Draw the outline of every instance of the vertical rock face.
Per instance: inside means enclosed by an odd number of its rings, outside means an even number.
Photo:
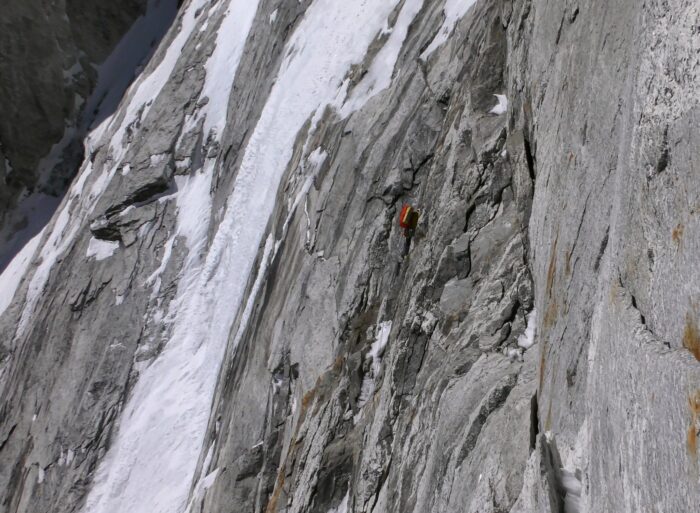
[[[562,455],[569,453],[571,464],[582,471],[589,511],[693,510],[698,499],[697,404],[700,374],[696,340],[698,288],[697,245],[700,240],[697,198],[700,181],[694,161],[700,146],[697,131],[700,97],[697,86],[700,39],[697,32],[698,7],[691,2],[672,1],[612,7],[607,2],[567,3],[541,10],[533,1],[531,42],[521,50],[527,53],[528,70],[517,77],[517,83],[530,85],[521,99],[524,112],[532,111],[537,179],[530,227],[539,334],[539,412],[543,429],[556,433]]]
[[[78,170],[83,157],[82,140],[89,125],[102,119],[113,108],[111,94],[120,95],[133,77],[132,71],[148,54],[163,34],[175,12],[176,0],[127,0],[122,2],[65,0],[51,2],[7,0],[0,14],[0,46],[2,50],[0,65],[0,176],[0,269],[4,267],[25,241],[40,229],[37,223],[45,223]],[[135,39],[122,40],[138,18],[141,26],[148,11],[159,12],[161,20],[151,24],[147,38],[142,44],[133,44]],[[123,84],[114,82],[109,66],[120,68]],[[121,41],[123,49],[111,63],[108,58]]]
[[[346,120],[330,112],[307,148],[320,148],[325,156],[301,205],[291,212],[281,198],[270,229],[284,241],[269,267],[238,346],[222,370],[208,439],[214,452],[200,473],[218,476],[206,493],[198,497],[204,511],[226,511],[232,498],[248,511],[481,511],[488,506],[505,512],[519,495],[531,441],[531,406],[535,392],[535,352],[523,354],[517,343],[533,307],[532,284],[527,265],[527,228],[533,189],[521,130],[509,136],[506,116],[491,113],[507,81],[507,36],[499,5],[485,3],[474,8],[454,31],[470,37],[452,37],[436,53],[424,54],[443,20],[441,5],[423,5],[403,45],[392,86]],[[404,238],[396,219],[404,201],[421,210],[421,222],[406,257],[402,257]],[[284,179],[292,185],[299,170],[314,164],[304,160],[302,138],[299,143],[299,162]]]
[[[87,159],[50,224],[0,278],[0,412],[0,512],[315,512],[466,512],[693,511],[700,498],[697,439],[700,422],[700,329],[697,266],[699,248],[697,151],[699,12],[691,0],[612,5],[603,0],[589,2],[368,0],[363,2],[247,0],[191,0],[117,110],[86,138]],[[417,230],[408,241],[397,223],[403,203],[421,211]]]

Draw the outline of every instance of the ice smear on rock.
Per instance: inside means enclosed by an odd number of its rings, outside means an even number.
[[[204,494],[214,483],[221,469],[217,468],[211,472],[209,472],[213,456],[215,445],[213,442],[210,446],[202,466],[202,476],[196,484],[193,489],[192,497],[187,508],[187,513],[191,513],[197,502],[201,499]]]
[[[211,213],[210,183],[218,163],[210,158],[201,173],[186,180],[192,183],[178,183],[177,204],[179,211],[176,237],[185,241],[189,254],[181,273],[177,294],[165,318],[173,320],[172,331],[161,355],[142,371],[121,417],[119,430],[97,472],[84,512],[177,513],[185,509],[209,418],[209,409],[221,362],[275,201],[278,186],[290,159],[299,130],[311,118],[317,121],[328,105],[339,109],[345,99],[347,86],[345,79],[352,65],[362,61],[372,42],[399,1],[365,0],[360,2],[314,1],[287,44],[281,69],[246,148],[222,219],[211,240],[207,236]],[[140,83],[112,144],[120,144],[120,135],[148,98],[157,94],[194,26],[193,14],[203,3],[194,0],[184,13],[181,31],[167,53],[163,65]],[[227,65],[228,76],[218,76],[222,69],[208,74],[204,90],[222,97],[210,98],[210,105],[227,106],[237,62],[231,62],[229,51],[238,59],[247,34],[239,32],[231,42],[231,34],[225,33],[227,46],[211,57]],[[235,0],[227,4],[226,17],[250,16],[258,4]],[[260,280],[275,244],[269,238],[255,282]],[[231,347],[236,345],[249,313],[247,305]],[[206,124],[217,131],[225,119],[219,113]],[[376,87],[352,104],[357,109],[380,89]],[[187,220],[192,212],[198,212],[196,227]],[[390,60],[399,56],[392,48]],[[235,22],[224,20],[222,28]]]

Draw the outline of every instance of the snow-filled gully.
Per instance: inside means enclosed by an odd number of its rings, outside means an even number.
[[[175,236],[185,239],[190,255],[184,264],[176,297],[162,317],[173,322],[169,340],[156,360],[143,369],[123,412],[117,433],[105,458],[100,464],[83,512],[175,513],[184,512],[203,443],[219,370],[229,339],[237,343],[239,336],[231,337],[232,326],[243,301],[246,286],[275,203],[276,194],[300,129],[310,117],[315,123],[328,105],[345,117],[363,106],[369,98],[390,85],[394,67],[411,21],[423,6],[423,0],[405,1],[383,52],[379,52],[382,66],[374,66],[348,99],[346,75],[353,64],[361,62],[374,38],[388,27],[388,19],[400,0],[359,0],[355,2],[315,0],[286,45],[284,60],[261,115],[247,145],[224,214],[210,243],[207,237],[207,219],[211,219],[210,183],[220,164],[216,159],[209,159],[201,172],[178,181],[177,205],[179,212]],[[214,51],[207,65],[207,76],[202,95],[209,98],[208,106],[195,115],[220,138],[231,87],[259,3],[254,0],[231,0],[215,6],[224,17]],[[169,50],[161,66],[139,81],[125,120],[137,115],[145,96],[161,89],[173,67],[172,54]],[[177,55],[188,38],[187,30],[194,31],[193,12],[207,2],[192,0],[182,14],[181,31],[174,44]],[[266,265],[276,244],[268,237],[262,266]],[[123,130],[116,127],[116,145]],[[106,132],[108,121],[97,132]],[[264,269],[257,269],[257,276],[264,276]],[[192,211],[198,212],[196,224],[193,220]],[[241,318],[245,326],[247,307]],[[120,157],[124,150],[114,148]]]

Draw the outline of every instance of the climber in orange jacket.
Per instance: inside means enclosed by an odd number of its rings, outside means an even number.
[[[420,212],[408,204],[404,204],[399,215],[399,224],[402,229],[405,240],[402,256],[406,256],[409,250],[411,241],[416,229],[420,216]]]

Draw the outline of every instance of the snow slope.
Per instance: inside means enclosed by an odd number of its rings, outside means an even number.
[[[43,231],[33,237],[15,257],[9,263],[0,276],[0,316],[4,312],[11,303],[22,279],[29,266],[43,234]]]
[[[372,40],[382,31],[399,0],[365,0],[357,2],[315,0],[286,45],[285,58],[257,125],[248,143],[224,215],[209,244],[207,237],[207,221],[211,216],[210,184],[220,162],[209,158],[200,173],[178,182],[177,205],[179,212],[176,236],[185,241],[190,255],[182,271],[177,296],[163,318],[173,320],[171,336],[160,356],[142,371],[122,415],[119,430],[110,449],[97,472],[84,512],[174,513],[184,511],[202,445],[219,368],[270,216],[274,208],[278,186],[291,156],[297,134],[309,117],[317,120],[328,105],[340,109],[346,99],[347,84],[346,75],[352,65],[362,61]],[[233,80],[258,3],[247,0],[232,0],[218,7],[225,10],[216,49],[209,61],[203,95],[209,96],[209,104],[198,116],[206,116],[205,127],[220,134]],[[113,146],[119,144],[125,128],[140,113],[148,98],[161,88],[195,25],[194,12],[205,4],[200,0],[193,1],[185,10],[179,34],[156,71],[139,81],[124,119],[116,129]],[[422,3],[415,0],[405,3],[389,51],[381,53],[382,70],[372,74],[372,84],[343,111],[347,116],[388,84],[408,25]],[[268,240],[264,262],[268,261],[273,244]],[[198,222],[193,224],[191,212],[198,212]],[[93,137],[105,132],[108,120]],[[119,157],[124,149],[115,149]]]

